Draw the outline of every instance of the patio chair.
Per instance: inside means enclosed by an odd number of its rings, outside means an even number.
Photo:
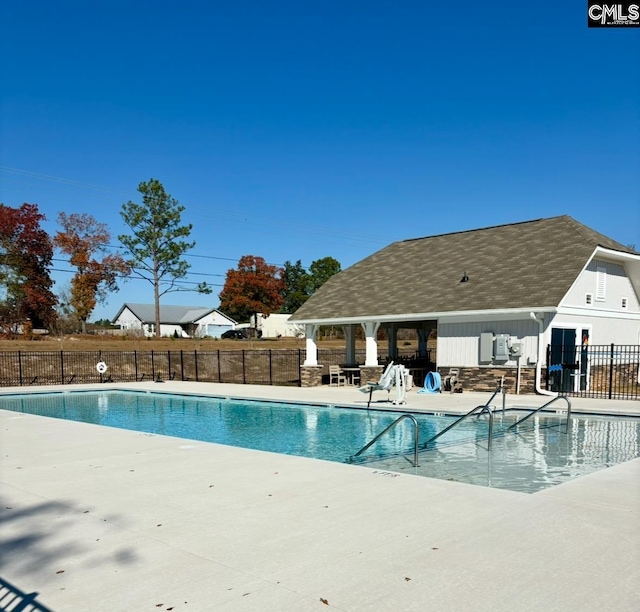
[[[346,386],[346,377],[344,373],[338,365],[329,365],[329,386]]]

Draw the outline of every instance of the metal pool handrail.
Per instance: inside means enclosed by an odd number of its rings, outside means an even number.
[[[565,433],[568,433],[571,414],[571,403],[569,398],[565,396],[557,396],[552,399],[513,424],[507,428],[507,432],[508,431],[516,427],[540,411],[554,403],[555,401],[563,399],[567,402],[567,416]]]
[[[355,454],[350,457],[350,462],[369,448],[385,434],[399,423],[405,419],[409,419],[413,422],[414,426],[414,467],[419,467],[418,462],[419,431],[418,420],[412,414],[403,414],[372,439],[372,440]]]
[[[478,411],[476,416],[479,416],[485,412],[489,413],[489,427],[488,450],[491,450],[492,443],[493,423],[493,414],[490,409],[490,405],[492,401],[498,393],[503,393],[503,388],[501,385],[493,394],[486,404],[477,406],[464,415],[459,418],[450,425],[432,437],[423,444],[422,444],[421,448],[426,449],[428,445],[466,419]]]

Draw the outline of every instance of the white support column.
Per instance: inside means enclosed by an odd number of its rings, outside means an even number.
[[[380,322],[367,322],[361,324],[365,334],[365,343],[366,349],[365,366],[378,366],[377,349],[377,342],[376,338],[377,332],[380,326]]]
[[[306,346],[306,351],[305,360],[303,364],[305,366],[318,366],[317,355],[316,333],[318,328],[318,325],[305,324]]]
[[[345,357],[347,365],[356,365],[356,348],[355,341],[356,337],[354,324],[351,324],[343,326],[344,334],[345,334],[346,348]]]

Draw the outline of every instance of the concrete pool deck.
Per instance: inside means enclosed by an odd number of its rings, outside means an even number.
[[[640,599],[640,458],[531,495],[372,469],[97,426],[0,410],[0,577],[24,593],[38,592],[37,603],[56,612],[169,610],[222,611],[436,611],[591,610],[638,611]],[[368,398],[351,387],[311,389],[169,382],[108,385],[114,387],[363,406]],[[407,410],[462,412],[487,401],[490,394],[417,395],[415,389],[408,394]],[[572,399],[572,410],[640,415],[640,402]],[[540,406],[548,399],[538,396],[507,396],[507,405]],[[104,389],[105,385],[76,385],[63,390]],[[385,399],[385,392],[376,392],[373,400]],[[60,388],[29,388],[49,392]],[[27,391],[4,388],[1,393]],[[0,582],[0,610],[4,592]]]

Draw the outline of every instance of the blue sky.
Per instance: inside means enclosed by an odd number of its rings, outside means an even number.
[[[261,255],[270,263],[336,257],[344,268],[396,240],[565,214],[625,244],[640,244],[640,32],[636,29],[588,29],[585,0],[568,0],[550,5],[500,1],[437,2],[422,0],[223,2],[45,2],[1,3],[0,201],[11,206],[35,202],[47,217],[44,227],[53,235],[58,212],[87,212],[108,225],[114,237],[126,231],[119,214],[123,202],[137,199],[137,185],[153,176],[186,207],[183,220],[194,225],[190,280],[213,283],[213,295],[169,294],[162,303],[216,306],[225,274],[243,254]],[[113,317],[123,301],[152,303],[151,285],[130,279],[91,318]],[[57,283],[69,283],[70,273],[55,272]]]

